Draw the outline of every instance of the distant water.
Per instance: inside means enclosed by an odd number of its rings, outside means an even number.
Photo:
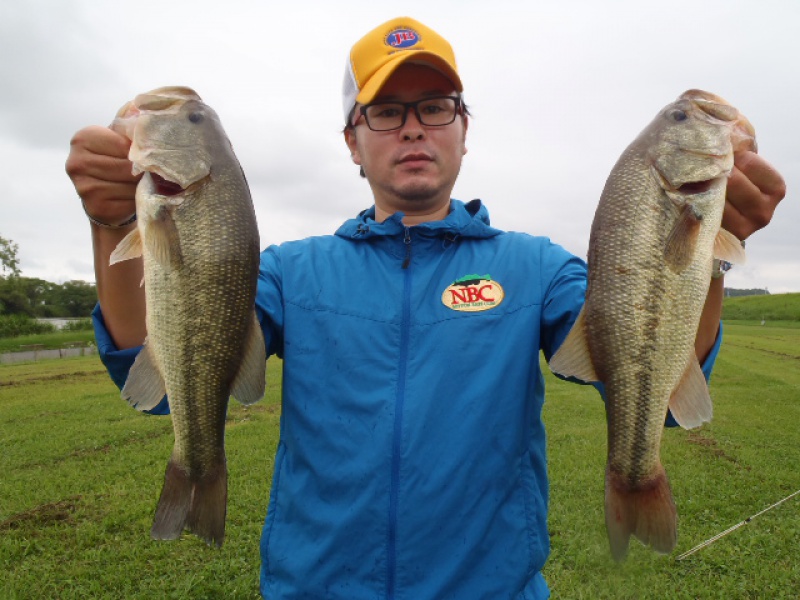
[[[63,329],[68,323],[83,320],[79,318],[36,318],[36,321],[42,323],[48,323],[53,325],[57,329]]]

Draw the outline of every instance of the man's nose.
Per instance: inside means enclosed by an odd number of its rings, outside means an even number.
[[[413,140],[411,139],[420,140],[425,138],[425,129],[423,125],[420,121],[413,106],[408,106],[406,109],[404,123],[401,129],[402,133],[404,139]]]

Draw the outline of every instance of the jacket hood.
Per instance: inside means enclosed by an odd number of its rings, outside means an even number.
[[[444,220],[425,222],[414,226],[414,231],[429,232],[429,235],[436,236],[479,238],[489,238],[498,235],[501,231],[490,226],[489,212],[479,199],[465,203],[451,198],[450,212]],[[357,238],[364,239],[377,236],[385,236],[402,235],[406,228],[402,221],[404,214],[399,211],[381,223],[375,221],[375,206],[361,212],[357,217],[345,222],[336,232],[337,236],[348,238]]]

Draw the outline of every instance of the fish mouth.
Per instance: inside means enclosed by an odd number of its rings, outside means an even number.
[[[677,189],[678,192],[684,195],[692,195],[701,194],[709,191],[719,180],[719,178],[692,182],[687,182],[681,185]]]
[[[181,187],[178,183],[173,182],[154,172],[149,172],[153,184],[155,193],[159,195],[170,197],[178,195],[184,192],[185,188]]]
[[[691,181],[676,181],[672,184],[660,171],[654,164],[652,171],[660,187],[667,193],[677,193],[684,196],[703,194],[710,191],[722,182],[727,181],[728,173],[726,172],[715,177],[711,177],[707,179]]]
[[[717,159],[723,160],[727,157],[728,153],[726,152],[727,148],[723,149],[717,149],[717,151],[710,149],[706,150],[702,149],[695,149],[677,146],[677,149],[683,153],[704,158]]]

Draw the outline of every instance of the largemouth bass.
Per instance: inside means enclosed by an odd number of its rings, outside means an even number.
[[[668,408],[681,427],[694,428],[711,419],[713,404],[693,346],[709,285],[714,257],[740,264],[744,261],[742,244],[721,227],[727,180],[732,169],[734,151],[756,148],[753,126],[732,106],[714,94],[692,89],[664,108],[623,153],[607,179],[592,225],[588,257],[588,283],[585,304],[568,337],[549,363],[554,373],[603,383],[606,395],[608,454],[605,488],[605,517],[612,555],[618,561],[626,555],[631,534],[663,554],[674,550],[677,538],[677,514],[668,480],[659,457],[660,442]]]
[[[111,263],[143,256],[146,305],[147,340],[131,369],[121,395],[139,410],[152,409],[167,393],[176,441],[168,465],[151,532],[154,539],[176,539],[186,527],[210,544],[221,546],[224,536],[227,496],[227,471],[224,444],[225,420],[230,394],[245,405],[259,400],[264,394],[266,357],[262,332],[255,315],[254,304],[259,264],[259,238],[254,210],[245,177],[215,112],[192,89],[168,86],[138,96],[121,108],[111,128],[132,140],[129,156],[135,173],[145,172],[136,189],[137,228],[121,241],[111,256]]]

